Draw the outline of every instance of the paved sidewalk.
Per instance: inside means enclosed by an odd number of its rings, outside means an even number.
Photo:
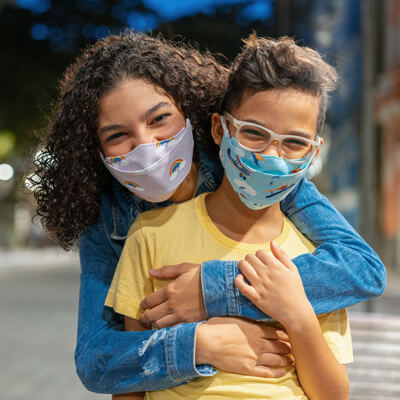
[[[46,247],[42,248],[37,248],[33,249],[29,248],[19,248],[11,250],[2,250],[0,247],[0,274],[5,270],[15,271],[16,269],[31,270],[35,269],[64,268],[71,265],[78,266],[78,255],[76,251],[71,251],[67,252],[58,247]]]
[[[54,249],[43,249],[35,251],[26,251],[15,254],[0,252],[0,318],[1,322],[0,335],[0,380],[2,400],[92,400],[111,399],[111,396],[93,394],[87,391],[80,382],[75,372],[73,357],[75,344],[79,278],[79,269],[76,257],[63,255],[56,258]]]

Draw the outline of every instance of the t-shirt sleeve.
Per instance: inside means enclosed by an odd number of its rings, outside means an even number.
[[[342,309],[336,311],[321,315],[318,317],[323,334],[331,350],[340,364],[345,364],[353,362],[353,353],[351,336],[348,318],[346,309]]]
[[[148,243],[144,236],[139,216],[130,229],[109,290],[105,303],[105,305],[111,307],[118,313],[135,319],[139,319],[141,312],[140,303],[147,295],[153,292],[153,285],[148,272],[152,268],[151,259]]]

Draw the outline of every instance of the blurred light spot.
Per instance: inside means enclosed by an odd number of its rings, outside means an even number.
[[[129,27],[139,31],[148,31],[153,30],[157,27],[158,23],[156,16],[147,13],[135,12],[131,12],[127,15],[126,22]]]
[[[21,8],[29,10],[34,14],[39,14],[43,13],[47,11],[51,8],[51,4],[50,0],[16,0],[16,4]]]
[[[49,166],[53,165],[54,161],[49,151],[45,150],[40,150],[35,154],[34,159],[33,158],[35,164],[39,164]]]
[[[8,181],[12,179],[14,175],[14,170],[12,166],[8,164],[0,164],[0,180],[3,181]]]
[[[39,184],[37,177],[34,173],[30,173],[25,179],[24,184],[27,189],[31,191],[34,191],[35,189]]]
[[[49,35],[49,31],[48,26],[44,24],[39,23],[34,25],[33,25],[31,29],[31,35],[34,40],[42,40],[47,39]]]
[[[331,32],[330,32],[326,30],[318,30],[315,34],[316,40],[320,46],[327,47],[331,46],[333,39]]]
[[[168,2],[164,0],[143,0],[144,5],[148,8],[154,11],[163,18],[168,20],[172,20],[187,16],[194,15],[201,12],[201,13],[208,14],[214,12],[216,7],[219,6],[234,4],[248,3],[248,0],[205,0],[199,1],[177,0],[173,2]]]
[[[270,19],[273,15],[273,10],[271,2],[265,1],[258,1],[249,5],[242,10],[241,16],[245,19],[249,21],[258,20]]]

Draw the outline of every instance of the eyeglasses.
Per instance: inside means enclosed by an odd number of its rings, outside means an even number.
[[[233,127],[230,132],[233,137],[235,137],[239,144],[244,148],[253,152],[262,152],[274,141],[278,141],[280,154],[284,158],[292,161],[301,163],[305,162],[304,157],[312,155],[312,150],[319,148],[321,143],[321,139],[317,136],[317,140],[312,140],[296,135],[283,135],[277,134],[267,128],[254,123],[237,120],[232,115],[225,111],[222,120],[225,125],[225,120],[229,121]]]

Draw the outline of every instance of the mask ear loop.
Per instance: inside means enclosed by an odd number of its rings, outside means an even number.
[[[222,128],[223,126],[224,135],[227,135],[229,139],[230,138],[230,134],[226,124],[225,116],[224,115],[220,115],[221,122]]]
[[[320,153],[321,147],[323,144],[324,143],[323,139],[324,138],[318,137],[320,143],[316,150],[315,155],[314,154],[313,159],[310,166],[312,166],[317,159]]]

